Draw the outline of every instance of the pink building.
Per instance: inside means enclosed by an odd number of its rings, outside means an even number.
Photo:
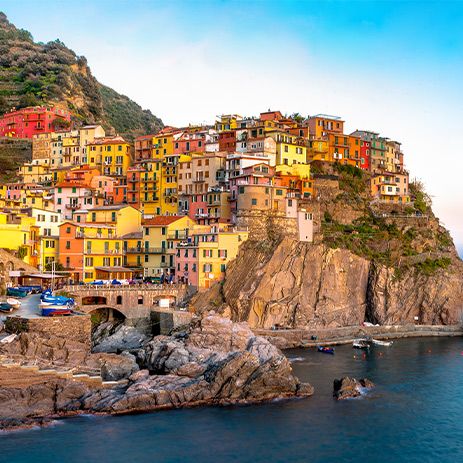
[[[95,195],[95,190],[88,185],[69,182],[61,182],[56,185],[54,190],[55,206],[55,212],[60,213],[63,218],[68,220],[72,220],[74,212],[83,209],[85,210],[90,209],[96,206],[100,206],[104,204],[104,200]]]
[[[198,252],[197,245],[195,245],[192,238],[188,238],[190,239],[182,245],[177,245],[177,251],[174,258],[174,262],[176,269],[177,281],[187,283],[198,288]]]

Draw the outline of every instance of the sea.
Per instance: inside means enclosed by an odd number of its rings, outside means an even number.
[[[11,463],[89,462],[108,463],[179,462],[263,462],[267,463],[280,462],[388,462],[463,462],[463,338],[421,338],[395,341],[391,347],[376,347],[365,353],[353,349],[350,345],[336,347],[335,355],[322,354],[308,348],[285,351],[301,381],[313,383],[316,392],[311,398],[279,401],[259,405],[198,408],[155,412],[146,414],[104,417],[82,416],[56,421],[51,427],[0,433],[0,462]],[[367,377],[377,386],[359,398],[337,401],[332,398],[333,379],[346,376]]]

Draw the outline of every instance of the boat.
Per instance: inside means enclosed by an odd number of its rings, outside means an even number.
[[[72,298],[67,297],[63,296],[53,296],[53,294],[51,290],[47,290],[42,293],[41,298],[41,305],[49,305],[68,306],[72,307],[75,303],[74,299]]]
[[[330,347],[317,346],[317,351],[320,352],[328,354],[334,355],[334,348]]]
[[[353,348],[362,349],[369,349],[370,345],[370,344],[367,340],[363,339],[355,339],[353,342]]]
[[[35,293],[33,294],[39,293],[42,291],[42,287],[39,285],[21,285],[23,286],[19,286],[19,289],[26,291],[29,293]]]
[[[7,289],[7,296],[10,296],[23,298],[27,296],[28,295],[27,291],[17,288],[10,287],[8,288]]]
[[[46,316],[48,317],[53,316],[57,316],[70,315],[72,314],[72,310],[69,306],[62,305],[56,306],[51,305],[49,306],[43,307],[41,308],[41,312],[42,316]]]
[[[372,343],[375,345],[382,346],[391,346],[393,343],[393,341],[387,341],[372,339]]]
[[[12,298],[7,298],[6,302],[12,306],[13,306],[14,309],[18,309],[21,305],[21,303],[18,299]]]
[[[13,306],[6,302],[0,302],[0,313],[8,313],[13,311]]]

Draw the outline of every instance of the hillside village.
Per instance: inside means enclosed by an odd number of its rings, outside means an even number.
[[[59,271],[73,283],[144,278],[153,282],[187,283],[201,290],[222,279],[229,262],[236,257],[241,243],[259,235],[263,218],[270,218],[301,242],[312,242],[326,217],[320,217],[320,192],[326,182],[337,178],[336,172],[342,169],[354,174],[358,172],[369,181],[371,204],[394,204],[406,211],[413,202],[401,144],[374,131],[360,130],[345,134],[344,121],[339,117],[321,114],[305,118],[297,114],[286,116],[278,111],[264,111],[257,117],[245,117],[235,114],[218,116],[213,124],[178,128],[167,126],[157,133],[137,137],[133,144],[118,135],[108,137],[101,125],[83,125],[75,128],[69,111],[48,106],[36,106],[8,112],[0,118],[0,137],[7,139],[30,139],[32,143],[32,161],[23,164],[17,173],[18,181],[0,185],[0,231],[4,248],[42,272]]]

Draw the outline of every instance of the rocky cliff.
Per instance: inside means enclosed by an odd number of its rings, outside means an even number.
[[[248,321],[253,328],[270,328],[276,325],[289,328],[313,328],[357,326],[365,322],[383,325],[412,323],[429,324],[454,324],[462,322],[463,304],[463,263],[458,256],[451,237],[432,212],[430,201],[419,184],[411,185],[414,201],[404,205],[385,205],[372,202],[369,193],[369,176],[357,169],[336,166],[329,172],[315,177],[316,198],[304,205],[314,213],[316,231],[314,243],[304,243],[296,240],[283,225],[259,233],[259,239],[252,238],[243,244],[236,259],[228,266],[224,282],[194,300],[193,305],[198,311],[211,306],[220,307],[236,321]],[[265,222],[259,221],[259,228],[265,228]]]
[[[452,324],[460,322],[463,308],[463,263],[455,257],[446,268],[441,268],[429,275],[414,267],[408,267],[397,276],[397,269],[361,257],[346,249],[333,249],[322,243],[318,244],[301,243],[285,237],[276,247],[275,251],[270,254],[259,251],[259,243],[248,241],[243,247],[237,259],[230,265],[222,289],[223,303],[230,308],[232,318],[239,321],[246,320],[252,327],[270,328],[274,325],[296,328],[357,326],[366,321],[381,324],[399,324],[419,322],[425,324]]]
[[[0,427],[27,425],[47,418],[77,413],[125,413],[187,406],[258,402],[277,398],[304,397],[312,395],[314,389],[308,384],[302,383],[293,375],[290,363],[282,353],[265,339],[254,335],[247,324],[236,324],[213,313],[207,313],[204,317],[195,319],[188,328],[171,336],[159,336],[147,341],[142,347],[120,354],[90,353],[87,346],[55,336],[41,336],[36,333],[21,333],[17,340],[0,348]],[[100,368],[104,380],[119,381],[116,383],[102,383],[100,378],[56,372],[57,364],[62,371],[72,368]],[[4,363],[11,358],[15,363]]]

